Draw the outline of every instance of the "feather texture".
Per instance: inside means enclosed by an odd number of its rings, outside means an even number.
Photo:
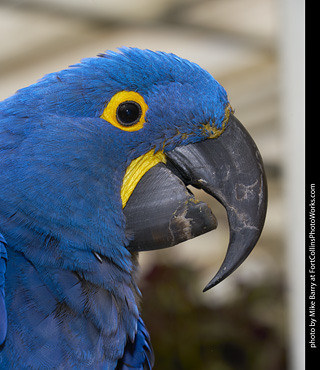
[[[116,370],[151,370],[154,364],[154,357],[149,335],[145,327],[144,323],[140,317],[138,321],[138,327],[137,332],[135,338],[133,342],[129,341],[127,343],[123,357],[119,361]]]
[[[7,330],[7,317],[5,303],[5,277],[6,267],[7,257],[6,246],[6,242],[4,238],[0,232],[0,345],[2,344],[5,338]]]

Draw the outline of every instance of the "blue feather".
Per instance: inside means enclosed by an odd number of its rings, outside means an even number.
[[[6,242],[2,234],[0,232],[0,345],[2,344],[5,338],[7,330],[7,316],[5,304],[5,277],[7,257],[6,244]]]
[[[143,321],[140,317],[138,321],[138,325],[137,332],[135,338],[133,342],[129,341],[127,343],[124,354],[121,360],[119,360],[116,370],[151,370],[154,364],[154,357],[153,350],[151,344],[149,335],[146,329]]]

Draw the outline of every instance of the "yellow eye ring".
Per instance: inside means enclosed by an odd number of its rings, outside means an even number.
[[[99,117],[110,123],[114,126],[122,130],[127,131],[135,131],[140,130],[143,126],[145,122],[145,115],[148,108],[143,97],[139,93],[132,91],[122,91],[115,94],[108,103],[101,116]]]

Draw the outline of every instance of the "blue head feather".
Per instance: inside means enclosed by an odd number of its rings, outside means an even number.
[[[6,167],[2,169],[2,187],[4,194],[11,191],[13,203],[19,202],[28,214],[32,214],[28,225],[44,236],[50,235],[60,240],[65,247],[61,252],[65,263],[73,263],[77,266],[85,258],[88,247],[115,260],[122,266],[126,260],[126,239],[119,192],[125,169],[131,160],[154,148],[169,150],[176,146],[205,139],[203,124],[208,122],[218,129],[222,126],[228,101],[225,91],[213,77],[197,65],[171,54],[135,49],[122,49],[120,53],[110,52],[95,58],[88,58],[68,69],[47,75],[37,83],[19,91],[12,97],[2,102],[1,125],[1,151],[5,151]],[[118,129],[99,118],[106,104],[117,91],[134,90],[143,95],[148,106],[145,127],[133,134]],[[10,204],[3,208],[10,212]],[[14,217],[19,224],[19,214]],[[79,254],[79,258],[73,253],[75,249]],[[108,249],[104,250],[104,245],[108,245]],[[20,237],[24,234],[19,230]]]

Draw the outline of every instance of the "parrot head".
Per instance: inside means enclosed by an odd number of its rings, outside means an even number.
[[[195,198],[187,186],[191,185],[203,190],[221,202],[228,215],[230,238],[226,256],[221,268],[204,290],[211,288],[230,274],[243,262],[256,244],[262,230],[266,213],[267,192],[263,164],[258,150],[248,133],[234,115],[224,88],[207,72],[195,64],[171,54],[123,47],[119,52],[107,52],[94,58],[88,58],[69,68],[46,76],[35,84],[20,90],[2,103],[5,108],[4,124],[2,148],[7,154],[10,181],[1,185],[11,196],[6,199],[5,211],[10,217],[11,236],[15,245],[28,245],[25,254],[39,263],[71,268],[85,268],[107,257],[123,269],[130,269],[130,252],[158,249],[172,246],[217,228],[217,221],[209,207]],[[33,230],[43,242],[47,253],[38,249],[23,231],[26,226],[26,218],[28,228]],[[15,125],[8,125],[14,115]],[[29,243],[18,243],[23,238]]]

